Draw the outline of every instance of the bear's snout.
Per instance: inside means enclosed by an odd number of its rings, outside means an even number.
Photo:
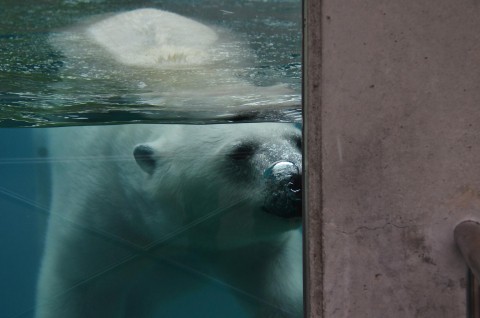
[[[300,169],[293,163],[288,161],[280,161],[273,164],[265,170],[264,175],[266,185],[264,206],[263,207],[266,212],[285,218],[300,217],[302,214],[302,177]]]

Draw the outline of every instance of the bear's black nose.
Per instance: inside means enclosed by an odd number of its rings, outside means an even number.
[[[264,205],[264,209],[269,213],[285,218],[300,217],[302,214],[302,177],[298,167],[294,163],[287,161],[279,161],[267,168],[264,173],[266,185],[266,189]]]

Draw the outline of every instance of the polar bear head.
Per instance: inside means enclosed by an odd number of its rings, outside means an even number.
[[[208,125],[199,126],[187,125],[171,125],[163,129],[155,141],[139,144],[134,148],[134,157],[145,178],[145,191],[151,195],[150,200],[158,203],[163,213],[169,216],[173,214],[185,221],[222,215],[222,222],[233,222],[236,226],[228,226],[231,232],[245,231],[248,223],[250,228],[270,227],[267,232],[289,229],[301,214],[301,131],[292,124],[275,123]],[[300,222],[296,222],[294,226],[299,227]],[[274,223],[281,227],[275,229]]]

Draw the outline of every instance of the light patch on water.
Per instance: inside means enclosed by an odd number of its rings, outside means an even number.
[[[212,28],[174,13],[153,9],[140,9],[125,12],[97,22],[87,27],[86,31],[87,37],[93,39],[95,43],[102,47],[116,60],[122,64],[141,67],[168,68],[176,68],[180,66],[190,66],[208,64],[216,54],[214,49],[217,45],[218,35]]]

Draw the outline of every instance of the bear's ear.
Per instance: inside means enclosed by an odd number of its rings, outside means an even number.
[[[148,145],[142,144],[137,146],[136,146],[134,150],[134,157],[137,163],[141,169],[150,175],[152,175],[156,167],[156,161],[154,149]]]

